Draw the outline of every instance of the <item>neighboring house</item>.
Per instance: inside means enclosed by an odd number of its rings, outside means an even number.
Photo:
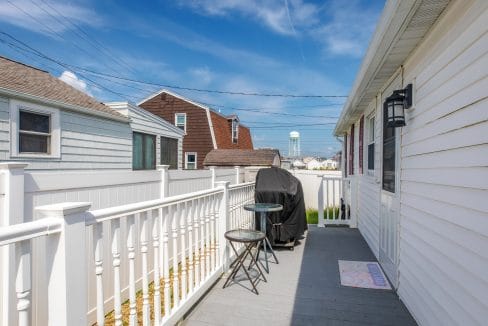
[[[311,170],[319,169],[322,168],[322,162],[315,158],[312,159],[306,163],[306,169]]]
[[[105,104],[130,119],[130,128],[132,129],[133,145],[132,151],[133,155],[132,166],[133,170],[155,169],[156,164],[169,165],[169,169],[181,169],[183,161],[182,158],[182,147],[184,131],[169,123],[165,120],[133,104],[126,102],[113,102]]]
[[[275,149],[258,149],[254,150],[250,149],[215,149],[207,154],[203,163],[205,167],[226,168],[234,166],[243,167],[245,171],[244,180],[247,182],[254,181],[258,171],[263,168],[274,167],[281,167],[281,159],[279,151]]]
[[[293,168],[302,169],[306,168],[306,164],[300,160],[297,159],[292,162],[292,166]]]
[[[332,159],[327,159],[321,162],[322,164],[321,168],[326,169],[337,169],[338,165],[338,162]]]
[[[216,167],[230,167],[234,166],[247,167],[272,167],[270,166],[280,167],[281,163],[279,151],[274,149],[257,149],[253,150],[241,149],[214,149],[207,154],[203,163],[205,167],[215,166]]]
[[[18,161],[30,163],[26,169],[35,170],[110,170],[155,169],[156,164],[167,163],[160,160],[161,137],[177,139],[180,144],[184,133],[167,122],[141,109],[129,104],[114,104],[114,108],[104,105],[92,97],[74,88],[44,71],[0,56],[0,134],[0,161]],[[174,140],[169,140],[169,147],[174,148]],[[146,151],[152,146],[154,152]],[[153,135],[145,138],[144,133]]]
[[[20,161],[29,163],[28,169],[37,170],[66,170],[131,169],[132,134],[127,117],[112,109],[51,75],[47,72],[0,56],[0,130],[1,134],[0,161]]]
[[[183,151],[184,161],[183,168],[188,169],[199,169],[203,168],[203,162],[207,154],[214,149],[253,149],[253,146],[249,129],[239,123],[238,117],[234,115],[226,117],[212,110],[208,107],[166,90],[162,90],[139,103],[139,106],[175,125],[186,133],[183,142]]]
[[[488,318],[488,116],[488,0],[414,1],[394,0],[387,2],[384,11],[335,130],[336,136],[344,136],[343,172],[350,181],[351,201],[351,214],[357,217],[359,229],[397,290],[399,296],[420,325],[486,325]],[[395,90],[406,89],[408,84],[412,84],[413,100],[410,108],[405,108],[405,127],[387,127],[388,105],[396,103],[391,96]],[[410,107],[406,102],[394,108]]]

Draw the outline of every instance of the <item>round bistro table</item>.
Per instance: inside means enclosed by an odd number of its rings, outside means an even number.
[[[284,208],[281,204],[269,203],[256,203],[252,204],[248,204],[244,206],[244,210],[258,212],[260,219],[260,227],[261,231],[265,233],[265,237],[262,241],[265,260],[266,266],[263,266],[267,273],[269,273],[268,257],[267,245],[269,248],[270,252],[273,256],[277,264],[279,263],[277,258],[271,245],[269,240],[266,235],[267,225],[267,212],[273,212],[280,211]],[[256,259],[257,261],[259,258],[260,248],[258,248]]]
[[[236,229],[225,232],[224,236],[229,242],[236,256],[236,259],[233,264],[235,264],[233,269],[223,286],[224,289],[228,285],[230,281],[234,279],[239,269],[242,267],[254,290],[256,294],[259,294],[256,287],[256,283],[261,275],[266,283],[267,281],[256,260],[252,254],[251,249],[261,242],[265,238],[265,234],[261,231],[245,229]],[[257,267],[259,273],[255,280],[252,279],[248,271],[254,263]],[[244,250],[239,254],[233,243],[240,243],[244,244]],[[248,255],[251,257],[251,262],[249,268],[247,268],[243,265]]]

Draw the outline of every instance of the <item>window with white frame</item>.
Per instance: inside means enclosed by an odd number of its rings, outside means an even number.
[[[197,169],[197,153],[193,152],[186,152],[185,155],[185,169]]]
[[[374,170],[374,166],[375,156],[374,158],[375,150],[375,116],[373,115],[368,118],[367,128],[368,132],[367,145],[368,154],[367,152],[368,162],[368,166],[367,166],[369,171],[373,171]]]
[[[34,157],[57,158],[60,156],[60,125],[59,110],[38,105],[12,100],[10,109],[11,117],[11,157]]]
[[[232,141],[233,143],[237,143],[238,141],[238,139],[239,123],[237,119],[233,119],[232,122]]]
[[[184,131],[186,131],[186,113],[176,113],[175,116],[175,126],[176,126]]]

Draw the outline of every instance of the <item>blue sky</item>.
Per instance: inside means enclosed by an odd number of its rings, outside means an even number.
[[[43,69],[104,102],[129,100],[136,103],[163,87],[107,77],[98,73],[157,84],[199,89],[235,92],[304,95],[347,95],[352,84],[384,4],[381,0],[354,0],[316,1],[294,0],[242,1],[238,0],[108,1],[1,0],[0,5],[0,54]],[[205,104],[224,114],[238,114],[242,123],[250,127],[255,147],[271,147],[280,149],[282,154],[288,154],[288,134],[293,130],[300,131],[302,152],[306,155],[331,156],[342,147],[331,132],[346,98],[300,98],[247,96],[194,91],[168,88],[179,94]]]

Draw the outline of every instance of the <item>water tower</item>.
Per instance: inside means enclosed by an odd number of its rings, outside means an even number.
[[[296,157],[300,156],[300,136],[299,132],[295,131],[291,131],[289,135],[289,156],[292,157]]]

